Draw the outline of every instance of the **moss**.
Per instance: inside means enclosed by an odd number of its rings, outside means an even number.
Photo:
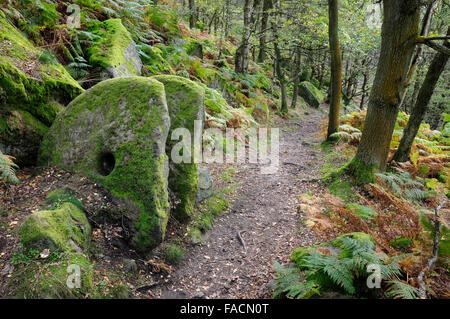
[[[52,103],[50,97],[64,103],[67,103],[83,91],[81,87],[68,73],[60,63],[39,63],[38,58],[41,54],[41,51],[35,47],[13,26],[4,18],[0,16],[0,85],[6,93],[6,104],[11,107],[25,110],[29,112],[47,125],[51,124],[58,111]],[[28,63],[32,63],[32,68],[27,70],[27,75],[23,72],[22,67]]]
[[[332,194],[339,197],[345,201],[348,202],[353,200],[356,199],[355,194],[350,183],[345,180],[342,175],[334,178],[330,185],[329,183],[328,188],[331,194]]]
[[[68,202],[73,204],[79,208],[80,210],[84,210],[83,204],[78,200],[73,190],[72,190],[68,188],[60,188],[62,189],[57,189],[49,193],[46,197],[46,201],[53,209],[58,208],[60,208],[64,203]]]
[[[414,242],[413,238],[398,237],[397,238],[391,241],[390,244],[393,248],[406,252],[413,246]]]
[[[66,298],[85,298],[90,296],[94,292],[93,283],[93,277],[92,266],[88,259],[85,255],[78,253],[67,253],[59,262],[48,263],[36,261],[13,274],[12,282],[16,285],[13,288],[15,298],[61,299]],[[67,267],[71,265],[75,265],[80,267],[80,287],[69,288],[66,282],[72,282],[69,276],[74,274],[73,270]]]
[[[117,197],[124,200],[128,210],[127,217],[132,221],[133,235],[132,244],[139,250],[147,250],[153,247],[163,239],[168,218],[169,208],[166,180],[163,174],[167,160],[163,146],[168,130],[169,119],[163,84],[153,79],[141,77],[124,77],[101,82],[82,95],[76,98],[58,118],[51,130],[41,145],[39,162],[45,164],[49,162],[61,167],[81,173],[103,185]],[[112,171],[106,177],[99,168],[101,156],[106,153],[110,154],[115,160]]]
[[[42,250],[46,248],[53,250],[59,249],[76,252],[77,250],[70,241],[72,241],[80,248],[86,250],[90,239],[90,233],[91,229],[88,221],[83,211],[71,203],[65,203],[59,209],[46,211],[38,211],[26,218],[21,228],[21,240],[25,247],[38,249]]]
[[[143,47],[143,52],[149,57],[143,57],[142,61],[147,74],[168,73],[170,74],[174,72],[172,68],[168,62],[163,58],[162,52],[159,48],[155,47]]]
[[[193,229],[198,229],[202,234],[206,232],[211,228],[214,217],[221,215],[225,211],[229,208],[229,202],[226,198],[224,194],[227,190],[225,189],[221,191],[217,191],[210,197],[209,197],[205,204],[199,207],[198,211],[193,221]],[[195,239],[200,239],[199,237]],[[195,236],[197,235],[193,234]]]
[[[173,212],[176,219],[183,222],[189,219],[193,211],[198,188],[198,168],[193,158],[194,152],[194,135],[195,121],[203,121],[204,111],[204,89],[195,83],[187,79],[176,76],[164,75],[152,77],[164,85],[169,113],[171,120],[171,125],[166,145],[166,150],[167,154],[171,154],[173,146],[180,141],[172,141],[171,137],[174,130],[178,128],[184,128],[190,131],[191,137],[191,155],[189,163],[178,163],[170,162],[169,183],[169,187],[180,202],[175,207]]]
[[[179,264],[182,259],[184,255],[184,251],[181,247],[174,245],[167,245],[163,247],[163,254],[165,261],[169,264],[175,265]]]
[[[120,19],[111,19],[103,22],[98,22],[89,28],[89,31],[99,36],[95,41],[94,45],[88,50],[90,63],[94,65],[99,65],[104,68],[112,67],[117,68],[127,62],[124,53],[132,42],[131,36],[127,30],[123,25]],[[133,65],[129,70],[131,74],[137,75],[138,73]]]
[[[52,124],[56,116],[62,108],[61,104],[68,103],[84,90],[67,72],[60,63],[41,63],[38,59],[42,52],[31,44],[22,34],[3,17],[0,17],[0,109],[5,110],[0,117],[10,116],[11,112],[19,112],[12,116],[18,118],[20,113],[22,126],[18,130],[13,121],[0,123],[0,143],[11,147],[10,155],[15,156],[19,163],[27,165],[35,164],[37,148],[47,129],[43,125],[48,127]]]
[[[344,166],[341,170],[347,174],[353,177],[358,185],[363,185],[367,184],[374,183],[376,179],[375,180],[376,165],[369,165],[365,164],[359,160],[355,156],[349,163]]]
[[[313,107],[318,107],[319,105],[324,99],[322,92],[311,83],[306,81],[299,83],[299,95],[309,104]]]
[[[186,42],[183,46],[183,48],[186,52],[188,55],[200,57],[198,58],[202,59],[203,57],[203,45],[197,40],[191,38],[187,38],[186,41]]]

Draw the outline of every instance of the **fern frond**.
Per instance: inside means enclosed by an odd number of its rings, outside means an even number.
[[[388,297],[396,299],[418,299],[416,298],[420,295],[420,291],[419,289],[402,282],[397,280],[393,280],[386,282],[390,285],[386,293]]]

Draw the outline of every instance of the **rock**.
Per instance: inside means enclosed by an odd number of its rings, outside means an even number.
[[[62,168],[77,172],[100,184],[112,194],[112,198],[124,208],[124,222],[131,234],[130,244],[139,251],[147,251],[153,248],[163,240],[169,215],[168,190],[167,192],[168,163],[165,148],[170,122],[163,84],[154,79],[139,77],[126,77],[103,81],[90,89],[69,104],[65,111],[60,113],[40,147],[39,163],[45,164],[50,163]]]
[[[98,23],[89,29],[89,31],[99,36],[94,42],[94,45],[88,50],[89,56],[89,62],[93,65],[99,66],[103,68],[102,79],[115,78],[129,76],[136,76],[141,75],[142,62],[136,48],[136,45],[127,29],[123,25],[120,19],[109,19]]]
[[[187,54],[188,54],[191,56],[195,56],[201,59],[203,59],[203,45],[198,41],[191,38],[188,38],[187,41],[184,46],[183,46]]]
[[[163,54],[160,48],[153,46],[155,47],[144,46],[142,49],[147,56],[142,59],[144,65],[143,69],[143,73],[147,74],[174,73],[173,69],[167,61],[163,58]]]
[[[199,166],[198,169],[199,175],[198,179],[198,183],[197,202],[201,202],[212,195],[213,191],[213,181],[210,172],[209,168],[205,166]]]
[[[74,204],[68,202],[63,204],[60,208],[53,210],[37,211],[26,218],[21,228],[21,240],[24,246],[42,251],[49,248],[51,252],[59,249],[71,252],[76,252],[87,251],[90,239],[91,228],[84,212]]]
[[[169,131],[169,138],[167,139],[166,148],[167,153],[170,157],[169,167],[170,167],[168,183],[169,188],[176,197],[176,201],[173,212],[176,219],[182,222],[188,221],[193,211],[198,187],[198,171],[197,164],[194,160],[195,126],[195,121],[198,121],[197,130],[198,142],[200,146],[205,114],[204,105],[204,89],[194,82],[178,76],[163,75],[152,77],[164,84],[171,123],[171,127]],[[187,144],[183,144],[190,152],[190,156],[183,158],[183,162],[179,163],[174,162],[175,157],[180,156],[180,148],[175,147],[186,141],[178,139],[172,140],[172,133],[179,128],[184,128],[188,130],[190,135],[190,139]]]
[[[324,97],[320,90],[315,87],[314,85],[309,82],[306,81],[299,84],[299,95],[304,99],[306,103],[312,107],[317,108],[318,108],[320,104],[324,99]]]
[[[136,262],[134,259],[131,259],[123,258],[122,262],[123,264],[123,268],[126,272],[133,273],[137,273],[138,269]]]
[[[5,153],[16,157],[16,162],[21,166],[36,164],[38,148],[43,136],[45,135],[56,116],[64,106],[83,91],[81,87],[68,73],[61,64],[53,61],[45,62],[40,58],[43,52],[31,44],[14,26],[9,23],[2,12],[0,12],[0,150]]]
[[[96,292],[93,283],[93,267],[86,255],[78,253],[68,253],[62,255],[61,259],[53,263],[49,263],[44,267],[39,263],[33,263],[13,273],[11,280],[16,283],[12,288],[14,292],[12,294],[15,298],[24,299],[64,299],[68,298],[73,299],[84,299],[88,297],[92,297]]]
[[[205,297],[205,293],[203,292],[200,292],[196,293],[193,297],[193,299],[204,299]]]

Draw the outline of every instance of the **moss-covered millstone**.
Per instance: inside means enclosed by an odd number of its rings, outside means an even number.
[[[313,85],[312,83],[306,81],[299,84],[299,95],[304,99],[306,103],[312,107],[317,108],[318,108],[320,104],[324,99],[324,97],[320,90]]]
[[[167,188],[168,164],[165,148],[170,122],[163,84],[154,79],[142,77],[125,77],[104,81],[96,85],[70,103],[64,112],[60,113],[40,147],[39,163],[45,164],[50,163],[63,168],[77,172],[101,184],[113,194],[126,208],[124,220],[131,232],[131,243],[136,249],[143,251],[151,249],[163,240],[169,213],[169,208]]]
[[[197,135],[200,136],[203,129],[205,113],[204,108],[204,97],[205,93],[203,88],[194,82],[178,76],[164,75],[152,77],[164,84],[168,108],[171,120],[171,125],[168,139],[166,144],[167,154],[171,155],[169,177],[169,187],[176,197],[174,205],[174,216],[180,221],[184,221],[188,220],[193,210],[198,189],[198,168],[194,158],[194,154],[195,121],[198,121]],[[173,147],[178,144],[181,140],[171,140],[172,132],[178,128],[184,128],[188,130],[190,134],[190,153],[189,160],[181,163],[175,163],[172,151]],[[185,146],[189,149],[188,145]]]
[[[120,19],[112,19],[101,22],[97,22],[88,30],[100,37],[96,38],[93,46],[88,50],[90,63],[101,67],[105,70],[102,73],[102,79],[141,75],[142,63],[136,48],[136,45],[127,29],[123,25]]]
[[[80,253],[87,250],[89,244],[91,229],[90,225],[83,210],[71,203],[67,202],[57,209],[41,211],[36,212],[26,218],[21,228],[21,241],[25,247],[39,250],[50,249],[51,251],[60,250]]]
[[[6,19],[4,15],[0,10],[0,150],[16,157],[18,164],[23,165],[30,165],[35,164],[38,146],[44,135],[60,110],[69,102],[83,91],[79,84],[71,77],[61,64],[54,61],[45,62],[41,58],[43,51],[37,48]]]

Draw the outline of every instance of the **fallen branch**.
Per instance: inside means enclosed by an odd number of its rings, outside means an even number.
[[[243,231],[241,232],[237,232],[237,237],[242,245],[244,249],[245,250],[246,250],[246,246],[245,242],[242,237],[241,234],[247,231]]]
[[[439,212],[445,203],[446,202],[441,202],[435,210],[435,219],[434,223],[435,227],[435,232],[433,250],[433,256],[432,258],[428,260],[427,265],[420,273],[418,277],[418,281],[420,286],[420,298],[425,300],[426,296],[426,286],[424,281],[423,280],[425,273],[430,271],[436,262],[438,258],[439,244],[440,224],[439,219]]]

